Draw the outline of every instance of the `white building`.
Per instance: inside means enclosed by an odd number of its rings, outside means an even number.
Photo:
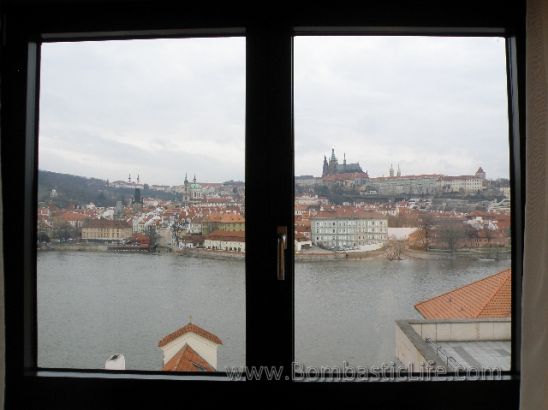
[[[120,180],[111,182],[109,186],[114,188],[133,189],[144,189],[144,184],[140,183],[140,179],[138,176],[137,182],[133,181],[132,182],[131,175],[130,175],[127,181]]]
[[[118,354],[111,355],[107,360],[105,363],[105,370],[126,370],[126,365],[125,356],[120,353],[116,353]]]
[[[317,178],[311,175],[304,175],[300,176],[296,176],[295,179],[295,185],[297,186],[308,187],[316,185],[320,183],[321,183],[321,178]]]
[[[204,372],[215,371],[217,368],[217,351],[222,342],[217,336],[190,322],[188,324],[166,336],[157,343],[163,353],[163,371],[189,371]]]
[[[310,249],[312,245],[312,241],[304,235],[302,234],[298,234],[296,233],[294,242],[295,252],[300,252],[304,249]]]
[[[158,191],[169,192],[171,189],[171,187],[167,185],[151,185],[150,189]]]
[[[483,186],[485,180],[481,178],[474,175],[465,175],[461,176],[445,176],[439,179],[440,191],[445,192],[460,192],[466,194],[472,194],[483,191],[484,186]]]
[[[379,242],[384,242],[388,240],[388,222],[386,217],[375,212],[359,210],[350,210],[339,209],[331,211],[322,211],[317,216],[311,217],[311,223],[312,241],[314,245],[326,248],[334,248],[357,247]]]
[[[375,192],[381,195],[394,195],[407,194],[411,195],[434,194],[439,191],[439,181],[442,175],[435,174],[430,175],[413,175],[381,177],[373,178],[369,180],[370,184],[369,189],[373,188]]]
[[[317,194],[313,196],[311,195],[301,195],[295,197],[295,205],[313,206],[317,206],[321,205],[321,203],[320,199]]]

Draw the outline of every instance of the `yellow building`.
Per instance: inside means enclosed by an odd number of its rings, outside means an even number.
[[[130,224],[124,221],[119,220],[97,219],[93,219],[87,221],[82,229],[82,240],[109,241],[120,241],[132,236],[132,228]]]
[[[202,233],[204,236],[216,231],[228,232],[241,231],[245,231],[245,221],[244,217],[238,214],[212,214],[205,217],[202,221]]]

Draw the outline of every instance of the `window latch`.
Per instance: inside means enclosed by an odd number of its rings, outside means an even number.
[[[285,255],[287,248],[287,226],[278,226],[277,229],[277,280],[281,281],[285,280]]]

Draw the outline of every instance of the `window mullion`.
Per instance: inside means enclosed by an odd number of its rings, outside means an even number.
[[[246,139],[246,245],[246,317],[247,323],[246,354],[247,366],[283,366],[287,372],[293,357],[293,217],[292,92],[292,36],[289,28],[277,26],[271,23],[248,27],[246,42],[247,46]],[[285,259],[286,271],[286,281],[278,281],[276,277],[276,234],[278,226],[288,226],[288,246]]]

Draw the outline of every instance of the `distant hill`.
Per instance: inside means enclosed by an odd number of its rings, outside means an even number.
[[[51,202],[63,208],[79,205],[80,206],[88,204],[92,202],[97,206],[104,207],[115,206],[117,201],[120,200],[127,204],[133,194],[133,189],[115,188],[109,186],[108,181],[95,178],[90,178],[41,170],[38,171],[38,202]],[[141,196],[147,196],[159,199],[176,199],[175,194],[147,189],[141,191]],[[54,188],[57,195],[51,197],[51,193]]]

